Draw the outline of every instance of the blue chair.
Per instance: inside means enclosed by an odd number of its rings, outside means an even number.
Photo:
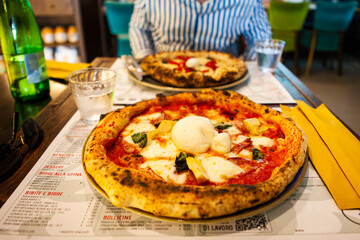
[[[133,12],[134,4],[132,3],[126,3],[110,1],[107,1],[104,3],[105,7],[105,13],[109,28],[111,34],[116,37],[116,54],[119,58],[122,55],[131,55],[132,51],[130,46],[129,37],[129,23]]]
[[[278,0],[271,0],[269,8],[269,20],[272,30],[273,38],[278,39],[285,41],[285,46],[283,50],[284,53],[290,52],[294,52],[294,56],[295,74],[299,76],[299,35],[300,31],[303,27],[309,8],[309,2],[303,2],[297,3],[289,2],[285,2]]]
[[[342,57],[344,37],[346,31],[355,13],[358,3],[355,1],[333,2],[325,1],[317,1],[315,13],[314,15],[313,30],[302,30],[300,38],[300,43],[304,46],[310,49],[309,52],[305,74],[305,78],[309,76],[315,51],[337,52],[338,58],[338,74],[342,76]]]

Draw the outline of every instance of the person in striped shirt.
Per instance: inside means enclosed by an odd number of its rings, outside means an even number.
[[[255,60],[255,56],[254,43],[256,39],[267,38],[271,38],[272,34],[267,15],[263,7],[261,0],[135,0],[134,11],[130,23],[129,34],[130,42],[133,52],[134,57],[139,60],[147,55],[164,51],[189,50],[215,50],[229,53],[235,56],[240,56],[239,45],[239,38],[243,37],[246,43],[243,58],[246,60]]]

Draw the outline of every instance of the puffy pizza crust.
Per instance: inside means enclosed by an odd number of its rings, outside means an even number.
[[[141,66],[145,73],[149,74],[154,79],[165,84],[176,87],[193,87],[197,88],[218,86],[235,81],[244,75],[247,70],[246,66],[243,60],[234,57],[226,53],[214,51],[194,51],[186,50],[184,51],[162,52],[160,53],[146,56],[141,62]],[[166,63],[171,59],[175,59],[178,56],[203,57],[213,59],[217,61],[217,69],[208,73],[196,72],[193,71],[185,73],[175,70]]]
[[[304,133],[293,120],[280,113],[265,106],[254,103],[244,96],[233,92],[227,91],[204,90],[197,93],[183,93],[172,96],[159,95],[156,99],[138,103],[110,113],[100,122],[90,136],[85,146],[83,160],[87,171],[101,188],[105,191],[113,205],[119,207],[130,207],[140,209],[161,216],[185,219],[206,219],[235,213],[240,211],[266,202],[278,196],[292,180],[304,162],[307,146],[307,139]],[[171,102],[180,102],[189,100],[194,103],[208,102],[222,105],[235,104],[243,106],[262,115],[268,121],[279,123],[284,134],[289,150],[284,158],[285,160],[282,165],[274,170],[271,177],[266,181],[251,185],[198,186],[182,185],[166,182],[155,178],[142,171],[130,168],[124,168],[117,165],[108,159],[106,155],[106,145],[110,139],[115,139],[131,119],[145,111],[154,104],[165,105]]]

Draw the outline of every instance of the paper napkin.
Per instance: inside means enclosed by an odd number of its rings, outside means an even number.
[[[53,78],[66,80],[68,75],[72,72],[78,70],[86,68],[87,68],[91,65],[88,63],[74,63],[60,62],[52,60],[47,60],[46,62],[49,78]]]
[[[290,108],[285,106],[281,106],[282,112],[293,118],[305,132],[308,138],[309,156],[314,166],[326,185],[333,197],[339,209],[351,209],[360,208],[360,142],[333,114],[328,110],[324,104],[315,109],[312,108],[302,101],[297,101],[298,107]]]

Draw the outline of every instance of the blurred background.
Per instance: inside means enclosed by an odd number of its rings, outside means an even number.
[[[290,27],[300,23],[300,29],[295,30],[296,38],[287,41],[288,46],[294,43],[297,48],[291,48],[284,52],[282,62],[319,98],[337,115],[341,117],[356,133],[360,135],[360,19],[360,0],[355,0],[357,7],[349,24],[343,32],[343,38],[337,37],[336,47],[341,42],[342,69],[339,73],[338,65],[339,59],[339,49],[330,49],[330,51],[323,51],[316,46],[311,63],[311,69],[305,74],[308,62],[313,33],[318,1],[308,1],[308,8],[302,13],[304,17],[293,14],[292,20],[282,20],[287,17],[281,13],[281,8],[288,9],[288,6],[276,6],[269,0],[264,0],[263,3],[268,13],[275,37],[280,38],[282,34],[282,26],[278,26],[277,22],[288,22]],[[95,58],[100,56],[109,57],[115,57],[125,54],[132,54],[128,41],[127,29],[133,6],[133,1],[120,0],[116,1],[94,0],[29,0],[38,21],[44,43],[46,59],[72,63],[81,62],[90,62]],[[297,0],[288,0],[283,2],[298,4],[305,1]],[[329,4],[333,2],[349,2],[349,1],[320,0]],[[5,69],[0,57],[0,71],[4,73]],[[318,41],[322,38],[318,35]],[[275,20],[277,16],[280,20]]]

